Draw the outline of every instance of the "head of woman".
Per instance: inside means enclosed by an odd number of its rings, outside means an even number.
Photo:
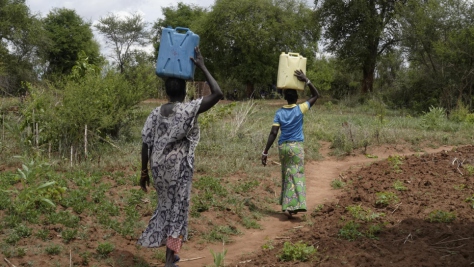
[[[285,90],[284,91],[284,99],[287,100],[288,104],[296,104],[296,103],[298,99],[298,95],[296,90],[292,89],[287,89]]]
[[[180,102],[184,101],[186,94],[186,81],[182,79],[176,78],[167,78],[165,82],[165,89],[166,93],[168,96],[170,101],[174,102],[176,101],[180,101]]]

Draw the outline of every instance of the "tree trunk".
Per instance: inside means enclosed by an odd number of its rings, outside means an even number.
[[[378,38],[374,38],[374,40],[369,45],[370,49],[370,53],[367,56],[363,66],[363,76],[361,92],[364,95],[368,93],[373,91],[374,76],[376,63],[377,59],[377,49],[379,41]]]
[[[364,66],[363,71],[363,77],[362,84],[361,93],[365,95],[366,94],[373,91],[373,87],[374,77],[375,66]]]
[[[254,98],[254,84],[250,82],[247,82],[246,91],[247,93],[247,97],[250,98]]]

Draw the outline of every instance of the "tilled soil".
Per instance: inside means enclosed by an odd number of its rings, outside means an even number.
[[[393,156],[353,171],[348,171],[339,177],[346,183],[338,200],[319,206],[311,213],[311,217],[306,226],[281,233],[282,237],[272,243],[273,249],[259,248],[254,254],[245,256],[230,266],[459,266],[474,266],[474,190],[473,186],[474,168],[474,146],[465,146],[437,153],[406,156]],[[316,247],[318,252],[309,262],[283,262],[278,259],[285,241],[295,243],[299,241]],[[351,213],[349,209],[359,211]]]

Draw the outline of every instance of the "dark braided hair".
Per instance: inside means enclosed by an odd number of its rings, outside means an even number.
[[[176,78],[167,78],[165,82],[165,86],[166,94],[170,97],[178,97],[185,96],[186,94],[186,81],[182,79]]]

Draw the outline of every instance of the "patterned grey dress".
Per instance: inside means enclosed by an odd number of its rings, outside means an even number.
[[[147,119],[142,132],[142,138],[151,150],[150,164],[153,178],[153,183],[158,196],[158,205],[149,222],[148,226],[139,239],[137,243],[145,247],[157,247],[166,245],[168,238],[187,240],[188,228],[188,215],[194,163],[194,152],[199,140],[200,134],[197,120],[197,116],[202,98],[186,103],[176,103],[173,109],[173,113],[167,117],[160,114],[160,107],[153,110]]]

